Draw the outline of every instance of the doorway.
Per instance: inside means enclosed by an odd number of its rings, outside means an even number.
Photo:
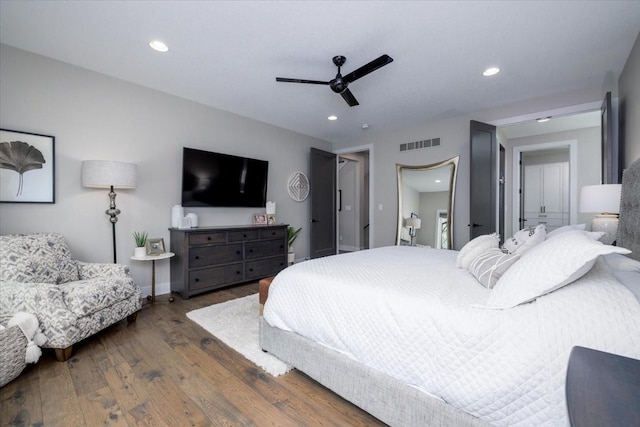
[[[373,145],[367,145],[334,151],[338,156],[338,196],[336,216],[338,227],[337,240],[340,253],[368,249],[373,247],[373,238],[374,232],[372,203],[373,199]]]

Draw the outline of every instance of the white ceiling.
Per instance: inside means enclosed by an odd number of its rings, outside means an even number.
[[[606,80],[616,82],[640,29],[640,1],[350,1],[1,1],[0,6],[0,39],[2,43],[305,134],[331,141],[344,141],[361,136],[363,123],[369,124],[369,132],[384,131],[549,95],[602,86]],[[275,82],[276,76],[330,81],[337,71],[330,59],[337,54],[347,56],[343,75],[386,53],[395,61],[349,85],[360,105],[352,108],[326,86]],[[162,39],[171,49],[166,55],[154,52],[146,44],[152,39]],[[490,79],[481,76],[482,70],[497,64],[503,71]],[[340,118],[332,123],[325,118],[332,113]]]

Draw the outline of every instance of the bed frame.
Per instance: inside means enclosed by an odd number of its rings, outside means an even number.
[[[344,398],[391,426],[447,426],[490,426],[486,422],[459,410],[441,400],[387,375],[381,373],[353,360],[341,353],[331,350],[293,332],[285,331],[271,326],[260,316],[260,342],[263,349],[298,369]],[[640,223],[640,158],[624,172],[618,239],[619,245],[631,249],[633,258],[640,259],[640,233],[637,228]]]
[[[430,395],[387,375],[381,373],[353,360],[341,353],[331,350],[293,332],[285,331],[271,326],[260,316],[260,341],[263,349],[308,375],[318,382],[382,421],[392,426],[413,426],[417,427],[432,426],[464,426],[485,427],[490,425],[483,421],[459,410]]]

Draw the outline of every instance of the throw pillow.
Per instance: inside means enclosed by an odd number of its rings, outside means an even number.
[[[469,269],[470,273],[473,274],[480,283],[487,288],[492,289],[503,274],[520,258],[520,254],[510,254],[502,252],[499,248],[493,248],[477,256],[471,263]]]
[[[568,231],[579,230],[585,230],[586,224],[578,224],[576,225],[571,225],[563,226],[551,231],[546,233],[546,239],[548,239]]]
[[[613,253],[624,254],[630,253],[628,249],[606,245],[591,238],[582,231],[576,230],[563,233],[534,247],[499,279],[486,303],[486,308],[509,308],[532,301],[541,296],[558,289],[577,280],[590,270],[599,256]]]
[[[503,247],[510,254],[518,253],[522,255],[527,251],[545,240],[546,232],[545,224],[539,224],[539,225],[526,228],[517,232],[511,237],[504,242]]]
[[[499,239],[496,233],[486,235],[482,235],[475,238],[466,244],[460,251],[457,257],[456,264],[458,268],[468,269],[472,261],[479,255],[492,248],[499,248]]]

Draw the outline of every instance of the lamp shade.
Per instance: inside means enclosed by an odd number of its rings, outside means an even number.
[[[81,176],[82,187],[103,188],[109,188],[112,186],[115,188],[131,189],[136,187],[137,183],[137,165],[131,163],[115,161],[95,160],[82,161]]]
[[[579,207],[579,211],[585,213],[606,213],[615,214],[619,213],[621,197],[621,184],[607,184],[603,185],[594,185],[582,187],[580,195]]]
[[[408,227],[412,227],[416,229],[420,229],[421,225],[421,220],[420,218],[412,217],[411,218],[407,218],[406,221],[405,225]]]

